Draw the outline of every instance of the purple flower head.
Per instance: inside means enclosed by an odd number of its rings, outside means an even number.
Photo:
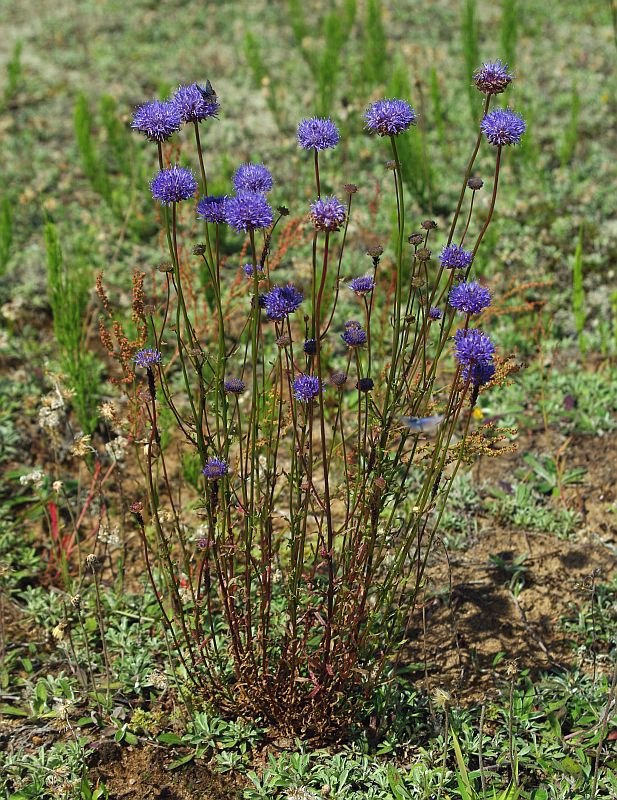
[[[526,129],[525,121],[518,115],[509,109],[504,109],[498,108],[488,113],[482,120],[480,127],[486,138],[489,143],[495,146],[515,145],[520,143],[521,138]]]
[[[317,343],[316,339],[312,338],[305,340],[303,346],[303,350],[306,354],[311,356],[316,354],[317,350]]]
[[[256,192],[242,192],[228,198],[225,202],[225,218],[227,223],[238,232],[246,232],[269,227],[273,221],[273,212],[264,195]]]
[[[367,341],[367,332],[359,325],[351,325],[346,324],[345,330],[341,335],[341,337],[346,344],[351,348],[363,346]]]
[[[480,330],[475,328],[457,330],[454,336],[455,352],[455,356],[460,365],[465,369],[469,369],[479,364],[487,364],[491,363],[495,349],[494,345],[488,336]]]
[[[431,307],[428,312],[428,316],[430,320],[436,321],[442,318],[443,314],[440,308],[436,307]]]
[[[226,196],[207,196],[200,199],[197,205],[197,216],[208,222],[218,224],[225,222],[225,208]]]
[[[365,112],[366,128],[370,133],[376,133],[382,136],[391,136],[400,134],[416,122],[417,118],[414,110],[406,101],[399,99],[383,99],[370,106]]]
[[[495,368],[492,361],[485,362],[463,367],[461,372],[463,380],[470,380],[473,385],[477,387],[487,383],[495,376]]]
[[[292,284],[282,287],[276,286],[269,292],[264,295],[263,305],[269,318],[273,320],[278,320],[283,319],[298,308],[304,299],[302,293],[297,290]]]
[[[209,92],[196,83],[179,87],[175,93],[172,101],[175,105],[183,122],[199,122],[207,118],[216,116],[220,107],[215,94]]]
[[[476,86],[480,91],[488,95],[492,95],[502,93],[512,81],[513,75],[508,72],[508,65],[498,59],[494,62],[485,62],[474,74],[473,79]]]
[[[188,199],[192,197],[197,189],[197,182],[191,170],[176,165],[169,168],[161,170],[151,182],[150,186],[153,198],[164,205],[168,205]]]
[[[465,250],[461,247],[455,244],[450,244],[442,249],[440,256],[440,262],[443,267],[449,269],[465,269],[469,267],[473,260],[473,252]]]
[[[224,388],[227,393],[232,394],[238,395],[242,393],[245,389],[245,385],[244,381],[238,378],[234,377],[229,377],[224,380]]]
[[[219,480],[225,476],[228,472],[228,464],[223,460],[216,457],[210,457],[206,463],[202,471],[207,480]]]
[[[266,193],[272,189],[273,185],[273,178],[271,172],[265,165],[257,163],[244,163],[236,171],[232,179],[232,183],[234,188],[237,193],[245,192]]]
[[[147,139],[160,143],[170,138],[173,133],[179,130],[182,124],[182,119],[179,111],[173,102],[163,102],[156,100],[139,106],[135,111],[131,127],[144,134]]]
[[[296,400],[300,402],[306,403],[318,396],[321,390],[320,382],[317,376],[301,374],[293,382],[293,393]]]
[[[317,230],[328,231],[330,232],[339,230],[341,226],[345,221],[346,215],[346,208],[335,196],[320,198],[311,205],[311,218]]]
[[[156,365],[160,364],[162,355],[157,349],[147,348],[138,351],[135,355],[133,360],[138,367],[149,369]]]
[[[358,295],[364,295],[373,290],[375,286],[374,276],[369,273],[362,276],[353,278],[347,286],[354,291]]]
[[[450,306],[462,312],[469,314],[477,314],[490,305],[491,301],[490,291],[476,282],[472,281],[470,282],[463,282],[452,288],[449,294],[449,302]]]
[[[248,278],[253,276],[253,263],[245,263],[243,266],[243,271]],[[257,273],[264,273],[264,267],[261,263],[257,263]]]
[[[297,133],[297,139],[300,147],[307,150],[324,150],[330,148],[334,148],[340,140],[340,134],[335,124],[328,118],[322,118],[314,117],[309,119],[304,119],[298,124]]]

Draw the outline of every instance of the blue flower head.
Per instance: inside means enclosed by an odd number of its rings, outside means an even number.
[[[475,71],[473,78],[475,86],[482,92],[488,95],[492,95],[502,93],[506,89],[513,79],[513,75],[508,72],[508,66],[499,59],[493,62],[487,62]]]
[[[245,385],[244,381],[238,378],[234,377],[229,377],[224,380],[224,388],[226,393],[238,395],[242,393],[245,389]]]
[[[160,143],[170,138],[172,134],[180,129],[182,121],[179,111],[174,103],[155,100],[139,106],[135,111],[131,127],[144,134],[147,139]]]
[[[258,192],[242,192],[228,198],[225,202],[225,221],[238,232],[247,232],[262,228],[267,228],[273,223],[273,214],[272,209],[263,194]]]
[[[197,205],[197,216],[203,219],[207,222],[218,224],[225,222],[225,206],[226,196],[207,196],[200,199]]]
[[[172,101],[175,105],[183,122],[200,122],[207,118],[216,116],[220,107],[215,94],[209,92],[196,83],[179,87],[175,93]]]
[[[389,136],[398,135],[417,122],[417,117],[415,111],[406,101],[399,99],[383,99],[370,106],[365,113],[366,129],[371,133],[375,133],[381,136]]]
[[[253,277],[253,263],[247,263],[243,265],[243,271],[247,277]],[[257,263],[257,273],[264,273],[264,267],[261,263]]]
[[[459,311],[469,314],[477,314],[490,305],[491,301],[490,291],[476,282],[473,281],[469,282],[463,282],[452,288],[449,294],[449,305]]]
[[[340,134],[335,124],[328,118],[324,118],[312,117],[314,118],[304,119],[298,124],[297,133],[297,139],[300,147],[307,150],[324,150],[330,148],[334,148],[340,140]]]
[[[244,163],[236,171],[232,179],[232,183],[236,193],[247,192],[267,193],[273,188],[273,178],[271,172],[265,165],[257,163]]]
[[[276,286],[269,292],[263,296],[263,306],[269,318],[273,320],[278,320],[283,319],[298,308],[304,299],[302,293],[297,290],[292,284],[282,287]]]
[[[436,307],[430,307],[428,314],[429,320],[436,321],[442,318],[443,314],[440,308]]]
[[[364,345],[367,341],[367,332],[362,327],[357,324],[352,325],[346,324],[345,326],[345,330],[341,335],[341,337],[346,344],[351,348],[360,347]]]
[[[160,171],[150,183],[153,198],[164,205],[168,205],[188,199],[192,197],[197,189],[197,182],[191,170],[176,165]]]
[[[455,244],[450,244],[443,248],[440,255],[440,262],[442,267],[449,269],[467,269],[471,264],[473,260],[473,252],[465,250],[461,247]]]
[[[462,377],[465,381],[470,380],[473,385],[478,387],[487,383],[495,376],[495,368],[492,361],[475,364],[463,368],[461,372]]]
[[[455,356],[460,365],[465,369],[469,369],[479,364],[487,364],[491,363],[495,349],[494,345],[488,336],[480,330],[475,328],[457,330],[454,336],[455,352]]]
[[[219,480],[225,476],[228,472],[228,464],[223,460],[216,457],[210,457],[206,463],[202,471],[207,480],[213,480],[211,481]]]
[[[504,109],[498,108],[486,114],[481,123],[480,127],[486,138],[489,143],[495,146],[515,145],[520,143],[521,138],[526,129],[525,121],[518,115],[509,109]]]
[[[321,390],[320,382],[318,377],[313,375],[303,375],[298,376],[293,382],[293,392],[296,400],[303,403],[307,403],[314,398],[318,396]]]
[[[335,196],[320,198],[311,205],[311,217],[316,229],[331,232],[339,230],[345,221],[346,215],[346,208]]]
[[[161,364],[162,354],[156,349],[146,348],[138,351],[135,355],[133,360],[138,367],[150,369],[155,365]]]
[[[374,276],[371,274],[366,274],[363,276],[353,278],[347,286],[354,291],[358,295],[364,295],[373,290],[375,286]]]

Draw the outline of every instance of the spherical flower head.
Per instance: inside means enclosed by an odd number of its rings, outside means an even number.
[[[429,319],[433,321],[437,321],[443,317],[443,313],[440,308],[436,307],[430,307],[428,314]]]
[[[455,357],[464,370],[479,364],[487,364],[491,363],[495,349],[494,345],[487,334],[475,328],[457,330],[454,336],[455,352]]]
[[[360,391],[365,393],[371,391],[374,387],[374,382],[372,378],[368,377],[363,377],[365,378],[361,378],[357,381],[356,388]]]
[[[207,118],[216,116],[220,107],[215,94],[211,94],[197,83],[179,87],[175,93],[172,100],[184,122],[199,122]]]
[[[311,205],[311,217],[316,229],[330,232],[339,230],[345,221],[346,215],[346,208],[335,196],[320,198]]]
[[[247,277],[252,278],[254,269],[252,263],[245,263],[243,266],[243,271]],[[257,273],[264,273],[264,267],[261,263],[257,263]]]
[[[491,301],[490,291],[476,282],[473,281],[469,282],[463,282],[452,288],[449,294],[449,305],[459,311],[469,314],[477,314],[490,305]]]
[[[346,325],[345,330],[341,335],[341,337],[346,344],[351,348],[360,347],[364,345],[367,341],[367,332],[362,327],[354,325],[352,326]]]
[[[512,81],[513,75],[508,72],[508,65],[498,59],[494,62],[487,62],[477,69],[473,77],[474,82],[478,90],[488,95],[492,95],[502,93]]]
[[[307,375],[301,374],[293,382],[293,393],[296,400],[303,403],[307,403],[319,395],[321,388],[319,378],[313,375]]]
[[[348,379],[346,374],[343,372],[333,372],[330,377],[330,383],[340,389],[344,387]]]
[[[244,163],[236,171],[232,179],[232,183],[234,188],[237,193],[246,192],[267,193],[273,188],[273,178],[271,172],[265,165],[257,163]]]
[[[224,388],[226,393],[237,395],[241,394],[245,389],[245,385],[244,381],[238,378],[234,377],[229,377],[224,380]]]
[[[138,351],[135,355],[133,360],[138,367],[149,369],[156,365],[160,364],[163,355],[157,349],[147,348]]]
[[[303,350],[306,355],[312,356],[316,354],[317,350],[317,343],[316,339],[311,338],[304,341],[303,346]]]
[[[417,122],[417,117],[415,111],[406,101],[399,99],[383,99],[370,106],[365,113],[366,129],[371,133],[375,133],[381,136],[393,136],[401,133]]]
[[[263,194],[256,192],[242,192],[228,198],[225,202],[225,221],[238,232],[247,232],[262,228],[267,228],[273,223],[273,214],[272,209]]]
[[[340,134],[335,124],[328,118],[324,118],[312,117],[314,118],[304,119],[298,124],[297,133],[297,138],[299,146],[306,150],[324,150],[330,148],[334,148],[340,140]]]
[[[228,464],[223,460],[216,457],[210,457],[206,463],[202,471],[207,480],[211,480],[214,481],[219,480],[225,476],[228,472]]]
[[[375,286],[374,276],[371,274],[365,274],[365,275],[352,279],[348,285],[348,287],[354,291],[358,296],[364,295],[373,290]]]
[[[443,248],[440,255],[440,262],[442,267],[449,269],[467,269],[471,264],[473,260],[473,252],[465,250],[461,247],[455,244],[450,244]]]
[[[464,367],[461,372],[463,380],[469,380],[474,386],[478,387],[487,383],[495,376],[495,368],[493,362],[489,361]]]
[[[225,208],[226,196],[207,196],[200,199],[197,205],[197,216],[206,221],[215,224],[225,223]]]
[[[142,133],[151,141],[160,143],[170,138],[173,133],[179,130],[182,124],[182,119],[179,111],[173,102],[163,102],[155,100],[139,106],[135,111],[131,127]]]
[[[192,197],[197,189],[197,182],[191,170],[176,165],[160,171],[151,182],[150,186],[153,198],[164,205],[168,205],[188,199]]]
[[[495,146],[515,145],[520,143],[521,138],[526,129],[525,121],[518,115],[510,109],[502,109],[498,108],[488,113],[483,119],[480,126],[488,142]]]
[[[292,284],[282,287],[276,286],[269,292],[264,295],[263,306],[269,318],[273,320],[278,320],[283,319],[298,308],[304,299],[302,293],[297,290]]]

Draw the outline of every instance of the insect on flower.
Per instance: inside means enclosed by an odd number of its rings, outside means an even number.
[[[444,415],[435,415],[428,417],[402,417],[401,420],[410,430],[412,434],[429,433],[435,433],[444,418]]]

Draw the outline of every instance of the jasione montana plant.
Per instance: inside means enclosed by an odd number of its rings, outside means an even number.
[[[389,146],[397,219],[396,251],[387,259],[379,247],[369,251],[370,270],[352,277],[346,262],[348,233],[357,187],[346,184],[340,197],[322,195],[321,153],[338,145],[340,134],[332,119],[306,118],[298,124],[297,143],[314,164],[314,199],[306,210],[312,233],[311,263],[292,285],[277,276],[276,236],[289,242],[286,207],[274,211],[268,198],[274,177],[264,164],[241,164],[227,196],[210,196],[201,128],[219,113],[219,100],[210,83],[180,87],[170,101],[146,103],[135,112],[133,126],[157,146],[159,171],[151,182],[152,197],[160,206],[170,263],[159,270],[159,308],[145,307],[151,346],[136,353],[125,339],[124,368],[130,380],[127,351],[146,380],[138,396],[147,415],[144,498],[132,506],[142,537],[148,574],[154,583],[174,659],[187,691],[215,700],[222,708],[260,716],[278,729],[321,735],[344,719],[361,687],[374,682],[406,643],[408,625],[446,499],[459,465],[489,446],[492,428],[469,429],[479,391],[502,376],[505,369],[477,318],[491,302],[489,289],[470,279],[476,256],[494,212],[503,149],[520,141],[526,125],[508,108],[490,109],[491,100],[513,80],[504,63],[483,64],[473,78],[486,100],[447,238],[435,266],[429,248],[435,224],[426,220],[418,232],[408,232],[397,142],[416,122],[416,113],[404,99],[384,99],[368,107],[365,128]],[[185,451],[199,459],[201,499],[189,514],[161,436],[160,414],[172,419]],[[471,173],[483,140],[496,157],[489,207],[479,221],[473,201],[483,182]],[[222,268],[221,230],[225,225],[244,238],[245,265],[231,279]],[[197,172],[167,161],[168,139],[186,125],[195,143]],[[195,213],[203,223],[203,243],[183,245],[178,210],[197,199]],[[196,262],[208,278],[203,292],[193,290]],[[345,319],[339,311],[352,300],[358,308],[354,319]]]

